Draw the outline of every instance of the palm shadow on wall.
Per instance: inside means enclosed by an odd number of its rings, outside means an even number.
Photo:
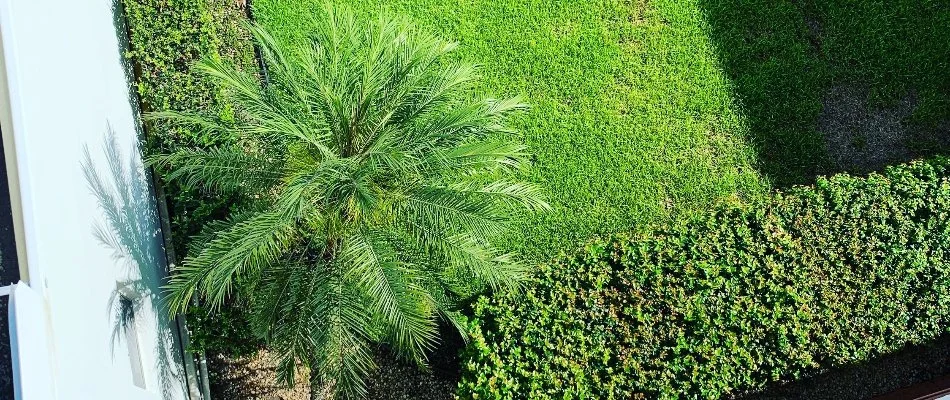
[[[748,123],[750,140],[758,151],[760,171],[779,187],[813,182],[816,175],[850,172],[862,174],[916,158],[950,151],[950,39],[950,9],[944,0],[777,0],[698,0],[708,24],[707,31]]]
[[[145,355],[152,354],[154,358],[153,370],[160,375],[160,390],[164,398],[171,398],[173,393],[186,393],[181,348],[161,290],[165,281],[165,257],[155,201],[149,185],[150,180],[140,160],[138,147],[133,145],[125,156],[110,125],[104,138],[102,148],[107,164],[104,171],[99,170],[88,147],[84,148],[82,167],[87,185],[96,197],[103,216],[93,227],[93,233],[100,244],[112,252],[112,257],[124,277],[110,296],[109,309],[113,323],[111,339],[114,356],[117,345],[129,342],[128,332],[135,332],[133,324],[144,324],[135,317],[143,315],[155,316],[157,339],[150,353],[146,347],[142,349]]]

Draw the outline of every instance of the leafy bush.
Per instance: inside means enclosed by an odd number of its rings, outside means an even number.
[[[190,307],[186,314],[188,323],[190,344],[193,348],[208,350],[234,357],[239,357],[252,355],[262,348],[263,343],[253,332],[242,304],[228,303],[213,312],[208,307]]]
[[[245,31],[237,28],[244,15],[230,0],[122,0],[131,45],[124,56],[132,62],[136,76],[134,84],[142,110],[146,112],[169,111],[199,111],[213,114],[224,121],[234,121],[234,111],[228,96],[213,82],[192,69],[194,63],[206,57],[220,58],[222,54],[240,68],[255,68],[253,48]],[[221,217],[227,201],[206,196],[200,192],[171,183],[165,188],[171,203],[175,246],[178,253],[185,254],[188,238],[197,234],[206,222]],[[220,144],[222,138],[172,124],[157,119],[146,123],[146,151],[152,153],[173,151],[183,148],[203,148]]]
[[[519,297],[503,296],[479,301],[468,363],[458,394],[463,398],[716,398],[757,390],[769,383],[802,377],[829,367],[865,360],[946,333],[950,322],[950,161],[914,162],[863,178],[842,175],[776,194],[755,207],[725,206],[710,215],[650,232],[593,241],[581,251],[540,268],[530,288]]]
[[[219,40],[216,35],[206,0],[124,0],[123,4],[130,38],[130,47],[125,56],[134,63],[136,74],[135,86],[143,111],[176,110],[214,110],[226,118],[230,111],[212,82],[191,71],[192,64],[205,56],[217,54]],[[158,120],[149,124],[151,147],[165,148],[186,145],[206,145],[210,138],[195,137],[191,131],[178,128]]]
[[[192,64],[205,57],[223,57],[244,68],[256,68],[253,50],[246,31],[239,28],[245,14],[230,0],[123,0],[122,4],[130,46],[124,55],[132,64],[134,72],[134,85],[142,111],[198,110],[212,114],[225,121],[233,121],[234,113],[228,96],[211,81],[193,71]],[[180,255],[186,255],[192,237],[199,234],[206,222],[223,217],[232,199],[215,198],[199,191],[170,182],[163,185],[169,203],[175,251]],[[247,322],[239,310],[226,308],[215,317],[208,316],[209,310],[197,306],[187,313],[195,348],[245,355],[254,345],[247,335]],[[219,144],[217,138],[162,121],[148,121],[145,126],[146,134],[144,150],[149,153],[173,151],[185,148],[201,148]]]

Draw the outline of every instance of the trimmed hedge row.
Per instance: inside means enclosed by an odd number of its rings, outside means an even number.
[[[916,162],[863,178],[841,175],[774,195],[755,207],[726,206],[709,215],[652,232],[593,241],[578,253],[541,267],[534,280],[520,296],[482,298],[476,306],[473,338],[459,391],[460,398],[499,399],[530,398],[704,398],[711,399],[754,391],[772,383],[813,374],[825,368],[864,360],[945,334],[950,324],[950,161]]]
[[[203,111],[216,114],[225,119],[233,118],[233,112],[224,95],[213,83],[192,70],[193,64],[204,57],[218,57],[223,42],[216,29],[217,23],[211,10],[213,4],[208,0],[122,0],[130,42],[126,57],[133,63],[135,74],[135,86],[143,112],[172,110],[181,111]],[[169,202],[176,252],[183,256],[187,250],[187,239],[199,233],[202,225],[214,216],[220,216],[225,202],[208,198],[197,191],[171,184],[165,187]],[[200,136],[185,128],[173,125],[165,121],[149,121],[146,125],[145,151],[149,153],[173,151],[182,147],[202,147],[216,144],[214,138]]]
[[[226,121],[236,118],[227,94],[192,69],[193,64],[204,57],[222,57],[244,68],[257,68],[252,43],[242,25],[246,13],[232,0],[122,0],[130,46],[124,57],[132,63],[135,74],[134,84],[143,111],[201,111],[216,115]],[[174,245],[177,255],[184,256],[187,252],[190,239],[199,233],[208,221],[219,219],[226,215],[230,199],[212,198],[199,191],[166,182],[164,189],[169,203]],[[195,348],[241,354],[252,352],[256,345],[239,310],[227,308],[215,316],[209,316],[207,310],[195,309],[187,313],[192,343]],[[149,153],[174,151],[183,147],[205,147],[219,144],[219,138],[199,135],[191,130],[162,121],[150,121],[145,125],[146,134],[144,150]]]
[[[126,56],[134,64],[136,75],[135,86],[143,111],[183,110],[203,110],[215,112],[225,117],[231,112],[212,83],[192,71],[191,66],[203,57],[217,55],[220,40],[215,32],[215,26],[206,0],[123,0],[123,8],[125,13],[130,43]],[[204,145],[211,139],[195,137],[185,130],[160,121],[149,123],[150,150],[166,150],[183,145]]]

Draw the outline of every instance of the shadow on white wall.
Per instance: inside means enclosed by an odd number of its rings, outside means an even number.
[[[82,168],[88,186],[97,199],[103,215],[93,228],[94,235],[101,244],[111,251],[121,276],[110,298],[108,312],[112,314],[112,350],[114,358],[117,344],[134,342],[136,347],[152,344],[154,348],[151,353],[145,351],[142,358],[130,362],[153,363],[151,371],[158,374],[162,398],[174,398],[173,394],[187,391],[185,383],[179,339],[174,333],[173,323],[167,310],[162,291],[165,279],[165,255],[155,201],[151,189],[149,177],[142,163],[138,146],[132,145],[126,156],[119,147],[113,129],[109,125],[101,149],[106,158],[105,174],[95,165],[88,146],[84,147]],[[142,342],[142,337],[154,338],[156,340]],[[128,337],[139,331],[138,337]]]

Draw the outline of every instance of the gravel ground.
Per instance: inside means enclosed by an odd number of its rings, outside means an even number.
[[[219,354],[208,357],[212,399],[233,400],[309,400],[309,395],[306,371],[299,371],[296,378],[298,385],[292,388],[287,388],[276,385],[275,359],[264,350],[256,355],[248,357],[230,358]]]
[[[389,351],[378,351],[377,356],[378,372],[369,383],[369,399],[398,400],[452,400],[460,377],[460,369],[461,361],[458,355],[463,344],[457,336],[443,332],[442,338],[451,338],[430,357],[430,371],[422,371],[416,366],[394,358]]]
[[[452,399],[459,379],[459,359],[457,355],[462,345],[461,340],[454,337],[445,335],[444,337],[452,337],[432,355],[430,362],[430,371],[422,371],[418,367],[396,359],[389,351],[382,349],[377,352],[378,372],[369,379],[367,399],[392,400],[445,400]],[[222,400],[309,400],[310,393],[306,372],[302,367],[297,376],[297,385],[291,389],[276,385],[275,359],[264,350],[252,357],[230,358],[219,354],[209,356],[209,371],[211,382],[212,398]]]
[[[19,280],[19,274],[12,222],[12,217],[6,167],[4,157],[3,149],[0,145],[0,286],[15,283]],[[8,297],[1,297],[0,302],[0,399],[13,399],[13,378],[8,319]]]
[[[13,228],[13,224],[5,160],[2,146],[0,146],[0,285],[6,285],[16,283],[19,279],[19,274]]]
[[[0,297],[0,399],[14,399],[13,377],[11,351],[9,332],[8,315],[8,296]]]

